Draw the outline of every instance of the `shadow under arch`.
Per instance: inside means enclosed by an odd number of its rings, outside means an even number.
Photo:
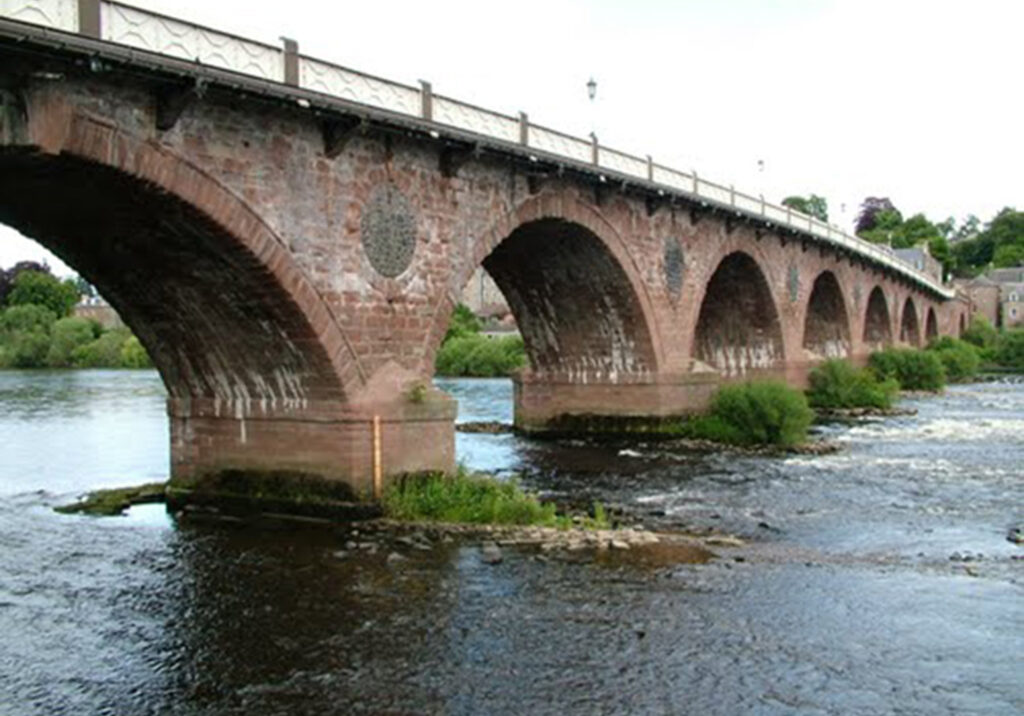
[[[160,145],[133,136],[100,119],[72,113],[60,145],[43,151],[34,146],[0,146],[0,220],[47,247],[99,289],[148,349],[173,401],[210,401],[230,412],[248,404],[307,408],[311,402],[342,401],[363,382],[358,363],[326,305],[295,264],[283,243],[243,201],[203,172]]]
[[[928,342],[938,337],[939,333],[936,313],[934,307],[930,306],[928,309],[926,322],[925,335],[925,341]]]
[[[839,283],[834,273],[826,270],[820,273],[815,280],[808,302],[805,314],[803,338],[803,347],[812,359],[841,358],[848,356],[850,352],[850,328],[847,310]]]
[[[692,353],[696,359],[718,369],[726,376],[741,376],[756,370],[770,370],[784,359],[785,352],[779,315],[765,276],[755,259],[746,253],[737,251],[727,255],[720,261],[705,289],[695,333]]]
[[[915,304],[912,297],[908,296],[905,300],[901,314],[900,331],[900,342],[916,347],[920,347],[921,343],[921,336],[916,308]]]
[[[877,350],[892,344],[892,322],[886,298],[880,286],[875,286],[870,293],[865,312],[864,326],[862,338],[864,344],[870,350]]]
[[[582,224],[556,218],[542,218],[520,224],[484,258],[481,264],[501,290],[520,329],[533,373],[572,381],[611,380],[652,374],[657,368],[654,338],[636,290],[622,265],[600,238]]]

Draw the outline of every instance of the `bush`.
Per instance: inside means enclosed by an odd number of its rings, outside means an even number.
[[[1000,336],[995,355],[996,361],[1001,365],[1019,371],[1024,371],[1024,329],[1016,329],[1007,332]]]
[[[45,365],[50,342],[50,332],[55,320],[54,314],[45,307],[31,304],[11,306],[0,313],[0,367],[9,368],[39,368]]]
[[[974,345],[965,341],[947,336],[944,336],[935,340],[928,346],[928,350],[934,352],[941,360],[948,382],[967,382],[976,376],[980,366],[981,358],[979,349]]]
[[[383,495],[382,504],[387,515],[396,519],[481,524],[555,525],[559,523],[554,504],[542,505],[535,496],[525,493],[515,481],[502,481],[492,478],[470,474],[461,468],[454,476],[432,474],[424,476],[411,476],[390,486]]]
[[[477,334],[470,334],[454,338],[444,343],[438,353],[435,363],[436,374],[447,376],[460,376],[489,377],[506,376],[525,365],[525,351],[522,339],[518,336],[508,336],[497,338],[491,338]]]
[[[722,386],[713,399],[709,414],[689,421],[684,430],[690,436],[739,445],[763,444],[787,447],[804,443],[807,438],[807,430],[813,418],[813,414],[803,393],[777,381],[756,381],[739,384]]]
[[[123,344],[120,351],[120,367],[132,369],[153,368],[153,363],[145,349],[136,336],[132,335]]]
[[[119,367],[121,363],[121,352],[124,345],[131,335],[127,329],[121,328],[111,330],[104,333],[97,339],[74,349],[71,353],[72,364],[76,367],[85,368],[102,368]]]
[[[894,398],[900,387],[894,380],[879,381],[873,372],[867,369],[858,369],[845,360],[831,359],[814,368],[809,377],[810,386],[807,392],[810,405],[819,408],[850,408],[871,407],[885,409],[891,407]]]
[[[879,380],[895,380],[903,390],[919,390],[938,391],[945,385],[946,376],[942,361],[934,352],[905,348],[890,348],[870,354],[869,366]]]
[[[962,335],[963,340],[981,349],[991,349],[995,348],[999,335],[997,330],[984,316],[977,314],[972,317],[969,325]]]
[[[40,332],[24,331],[26,332],[17,332],[9,336],[0,355],[0,367],[19,368],[40,368],[45,366],[47,353],[49,348],[49,337],[46,333]]]
[[[479,333],[482,326],[480,319],[474,314],[470,308],[465,305],[460,303],[454,308],[450,321],[448,329],[441,345],[453,339]]]
[[[8,307],[0,315],[0,334],[11,334],[19,332],[41,332],[48,335],[56,319],[56,315],[51,311],[43,306],[31,304],[25,304]]]
[[[51,367],[69,367],[72,363],[72,353],[76,348],[88,344],[96,338],[93,322],[82,318],[73,317],[59,319],[53,326],[46,359],[46,364]]]

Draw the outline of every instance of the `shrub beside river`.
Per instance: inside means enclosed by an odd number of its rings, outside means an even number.
[[[435,370],[437,375],[448,377],[496,377],[507,376],[527,364],[523,340],[518,334],[505,336],[489,336],[481,333],[482,323],[466,306],[461,304],[454,310],[449,328],[436,357]]]
[[[104,329],[98,322],[69,315],[80,295],[71,280],[62,281],[43,271],[26,270],[19,273],[4,298],[4,306],[0,312],[0,368],[148,368],[153,366],[141,342],[126,328]]]

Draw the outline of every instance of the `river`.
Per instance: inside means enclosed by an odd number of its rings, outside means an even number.
[[[431,549],[406,550],[400,562],[380,553],[338,553],[350,528],[251,527],[171,519],[160,506],[139,506],[121,519],[58,515],[50,509],[89,489],[165,478],[169,456],[163,386],[155,372],[0,372],[0,714],[348,714],[352,713],[541,714],[1024,714],[1022,548],[1006,540],[1007,530],[1024,521],[1024,384],[980,384],[952,387],[944,396],[905,400],[918,415],[823,429],[844,447],[838,455],[782,459],[679,453],[657,444],[535,443],[510,435],[458,435],[458,456],[468,467],[523,476],[524,483],[560,499],[597,500],[626,510],[649,528],[716,528],[750,540],[707,564],[655,566],[507,548],[502,564],[485,565],[475,542],[435,542]],[[510,420],[512,388],[507,380],[438,380],[460,400],[460,420]]]

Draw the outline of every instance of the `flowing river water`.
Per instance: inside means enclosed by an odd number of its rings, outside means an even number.
[[[155,372],[0,372],[0,714],[348,714],[352,713],[541,714],[1024,714],[1024,548],[1007,541],[1007,531],[1024,521],[1024,384],[981,384],[952,387],[944,396],[905,400],[919,414],[822,429],[844,449],[833,456],[778,458],[682,453],[656,443],[535,442],[508,435],[458,435],[458,454],[467,467],[521,476],[527,485],[563,499],[618,505],[650,529],[716,529],[746,538],[746,548],[714,548],[720,556],[705,564],[652,565],[580,555],[541,554],[537,549],[507,547],[501,564],[486,564],[475,541],[433,542],[429,549],[403,547],[402,560],[381,551],[339,551],[352,529],[216,524],[171,519],[160,505],[139,506],[122,518],[65,517],[50,509],[89,489],[163,479],[169,463],[163,386]],[[511,384],[505,380],[438,380],[460,400],[460,420],[510,420]]]

